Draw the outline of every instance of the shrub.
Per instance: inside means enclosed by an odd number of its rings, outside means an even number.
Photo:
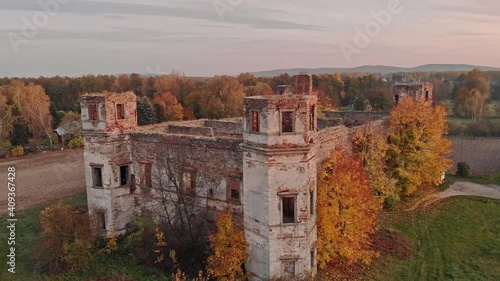
[[[460,177],[470,177],[472,174],[470,167],[467,163],[463,162],[461,162],[457,164],[457,170],[456,175]]]
[[[154,264],[157,259],[158,254],[154,252],[155,248],[156,238],[156,226],[154,222],[153,218],[146,216],[140,216],[133,222],[128,225],[126,237],[124,243],[124,250],[133,253],[143,264]]]
[[[70,148],[72,148],[83,147],[84,143],[84,141],[83,137],[79,136],[80,137],[76,137],[69,141],[68,146]]]
[[[91,231],[89,217],[86,209],[73,209],[68,206],[61,204],[57,204],[45,208],[40,214],[41,242],[37,252],[40,261],[45,269],[49,272],[58,272],[72,268],[77,269],[82,268],[89,264],[92,260],[94,255],[94,250],[93,243],[95,239],[95,232]]]
[[[442,184],[440,184],[437,188],[439,189],[437,190],[444,191],[446,190],[449,189],[450,185],[450,182],[446,179],[445,179]]]
[[[384,208],[389,210],[393,210],[394,207],[397,201],[398,201],[395,195],[391,196],[384,198]]]
[[[19,157],[24,155],[24,150],[23,146],[19,145],[12,148],[11,152],[13,157]]]

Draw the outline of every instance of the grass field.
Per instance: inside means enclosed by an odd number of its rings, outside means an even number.
[[[486,199],[475,197],[456,197],[444,200],[430,209],[416,212],[400,213],[385,222],[383,229],[399,233],[409,238],[412,242],[414,250],[413,257],[406,260],[385,256],[376,261],[364,275],[364,280],[496,280],[500,280],[500,200]]]
[[[381,221],[381,232],[397,234],[389,239],[405,236],[405,239],[397,239],[385,241],[397,247],[400,240],[408,240],[411,250],[398,255],[386,255],[381,257],[366,271],[359,277],[366,280],[500,280],[500,200],[485,199],[476,197],[457,197],[444,200],[429,209],[412,212],[399,211],[392,213],[385,213]],[[40,276],[32,251],[36,247],[39,231],[38,215],[44,206],[40,206],[19,213],[16,234],[17,259],[15,276],[7,272],[5,255],[7,251],[5,242],[1,243],[2,260],[0,280],[133,280],[171,280],[159,270],[140,266],[132,256],[99,256],[86,271],[79,272],[73,271],[58,276]],[[86,199],[83,195],[67,199],[66,203],[77,206],[86,204]],[[5,229],[6,217],[2,215],[0,226]],[[2,232],[0,239],[7,242],[6,232]]]
[[[0,258],[0,280],[5,281],[62,280],[66,281],[69,280],[79,281],[84,280],[105,280],[109,281],[113,280],[120,281],[139,280],[152,281],[171,280],[164,273],[159,270],[153,268],[149,268],[139,265],[135,258],[130,256],[119,256],[115,255],[107,256],[98,256],[87,270],[83,271],[70,271],[63,274],[52,276],[41,275],[37,263],[34,253],[39,237],[39,213],[50,203],[16,213],[17,220],[16,227],[16,274],[8,273],[7,259],[8,247],[7,243],[8,233],[5,231],[7,223],[7,216],[0,216],[0,226],[2,230],[0,233],[0,251],[2,258]],[[79,195],[64,200],[65,203],[74,206],[87,206],[86,195]]]

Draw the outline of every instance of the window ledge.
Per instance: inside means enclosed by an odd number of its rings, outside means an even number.
[[[230,203],[234,205],[238,205],[238,206],[242,205],[241,201],[236,199],[228,199],[226,200],[229,204]]]
[[[292,223],[281,223],[280,226],[293,226],[291,227],[295,226],[297,226],[302,223],[294,222]]]
[[[281,257],[280,256],[280,260],[296,260],[300,259],[300,256],[298,255],[286,255]]]

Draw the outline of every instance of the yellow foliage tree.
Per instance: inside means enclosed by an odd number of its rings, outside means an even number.
[[[210,276],[211,276],[218,280],[246,280],[242,267],[247,258],[246,251],[247,244],[245,240],[244,232],[242,228],[237,226],[234,221],[232,215],[232,211],[229,209],[220,214],[217,220],[217,232],[209,237],[212,253],[209,257],[207,270]]]
[[[8,85],[6,95],[8,99],[12,100],[14,104],[20,111],[22,116],[27,122],[29,128],[35,137],[41,137],[43,134],[47,136],[52,147],[52,141],[51,134],[53,130],[52,127],[52,116],[50,113],[50,100],[43,87],[30,83],[26,85],[21,81],[15,80]]]
[[[402,99],[391,113],[390,121],[393,133],[390,137],[390,144],[387,153],[388,168],[393,177],[397,180],[397,187],[406,195],[410,195],[422,187],[434,185],[438,185],[442,182],[441,177],[442,173],[451,167],[451,162],[446,156],[451,152],[450,149],[451,142],[443,137],[447,133],[446,110],[443,106],[431,106],[427,104],[418,102],[411,98]]]
[[[349,264],[360,262],[368,264],[377,253],[369,249],[372,241],[370,235],[376,231],[376,219],[379,207],[371,192],[367,176],[363,170],[361,160],[357,157],[351,156],[341,150],[335,150],[325,162],[319,175],[317,203],[318,211],[318,259],[319,265],[322,269],[331,261],[339,259],[344,260]]]
[[[387,173],[386,157],[386,153],[388,149],[388,145],[382,135],[374,131],[370,128],[366,128],[365,132],[359,132],[354,135],[353,142],[355,151],[360,157],[362,161],[364,170],[368,177],[373,194],[379,199],[381,204],[387,198],[397,199],[396,180],[391,178]]]

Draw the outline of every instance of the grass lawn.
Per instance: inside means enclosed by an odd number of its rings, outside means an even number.
[[[2,230],[0,233],[0,251],[1,255],[0,262],[0,280],[5,281],[14,280],[12,281],[51,280],[73,280],[77,281],[84,280],[149,280],[153,281],[170,280],[164,273],[157,269],[141,266],[134,257],[128,256],[121,257],[116,255],[104,256],[98,256],[86,271],[70,271],[63,274],[52,276],[41,275],[32,250],[36,248],[39,231],[39,215],[40,211],[50,204],[45,205],[15,213],[18,220],[16,224],[16,263],[15,274],[8,272],[7,258],[8,250],[7,239],[9,234],[5,231],[7,224],[7,215],[0,216],[0,226]],[[86,195],[80,195],[63,200],[66,204],[74,206],[87,206]]]
[[[487,199],[476,197],[457,197],[444,200],[429,209],[412,212],[399,211],[385,214],[381,224],[381,229],[386,232],[397,233],[409,238],[413,247],[413,254],[411,258],[403,260],[390,256],[383,256],[376,261],[361,276],[366,280],[500,280],[500,200]],[[2,230],[0,239],[5,242],[0,243],[0,249],[2,254],[0,270],[0,280],[133,280],[171,280],[168,276],[157,269],[141,266],[134,257],[113,255],[107,256],[98,256],[86,271],[72,271],[54,276],[40,276],[33,253],[39,231],[38,214],[46,206],[40,206],[19,213],[16,231],[16,275],[7,272],[6,256],[7,250],[7,233]],[[86,205],[86,199],[84,194],[64,200],[68,205]],[[6,216],[0,216],[0,227],[6,229]]]
[[[487,199],[476,197],[456,197],[445,199],[429,209],[405,213],[399,212],[391,215],[383,223],[382,229],[397,232],[409,238],[412,242],[414,250],[413,257],[406,260],[401,260],[388,256],[380,257],[364,274],[365,280],[496,280],[500,280],[500,200]]]
[[[447,174],[446,177],[450,182],[463,181],[471,182],[481,184],[495,184],[500,185],[500,170],[499,170],[493,174],[487,175],[475,175],[468,177],[465,178],[461,177],[451,174]]]

